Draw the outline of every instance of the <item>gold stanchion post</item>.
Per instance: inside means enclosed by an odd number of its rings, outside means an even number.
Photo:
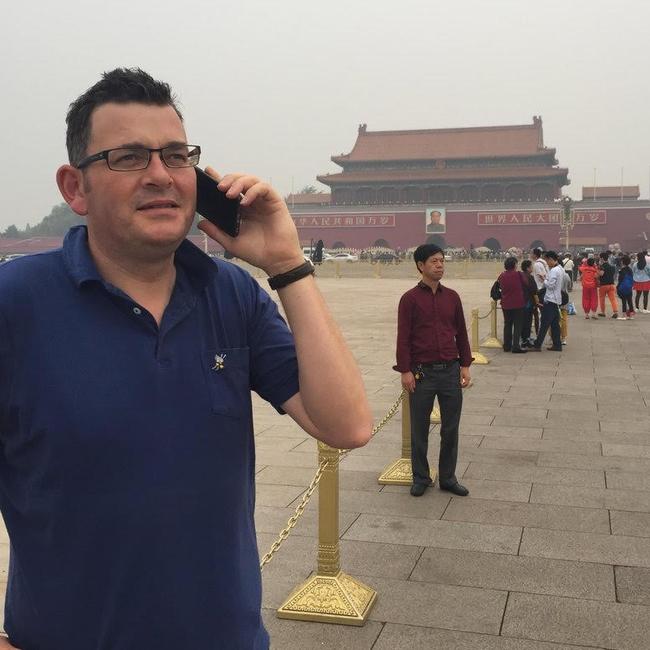
[[[412,485],[411,444],[410,417],[410,412],[409,405],[410,395],[406,390],[402,397],[402,444],[401,457],[389,465],[378,478],[378,484],[399,485],[409,486]],[[434,409],[431,416],[431,423],[440,422],[439,409]],[[432,469],[432,474],[431,478],[435,481],[436,475]]]
[[[402,444],[401,457],[389,465],[382,473],[378,479],[378,484],[401,485],[410,486],[412,482],[411,449],[410,414],[409,404],[410,394],[406,390],[402,397]]]
[[[340,570],[339,531],[339,450],[318,442],[319,462],[327,461],[319,486],[319,541],[317,573],[293,591],[277,612],[278,618],[362,626],[365,622],[377,596],[376,591]]]
[[[337,279],[340,279],[341,277],[341,269],[340,262],[337,261],[335,264],[335,275]]]
[[[496,301],[491,300],[491,311],[490,316],[491,328],[490,335],[488,336],[482,341],[480,346],[486,348],[501,349],[504,345],[497,335],[497,314],[498,310]]]
[[[472,333],[471,340],[471,352],[474,359],[474,364],[485,365],[489,363],[489,360],[479,350],[479,308],[474,308],[471,313],[472,313],[471,329]]]

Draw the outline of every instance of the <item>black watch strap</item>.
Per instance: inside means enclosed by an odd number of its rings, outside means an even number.
[[[283,288],[296,281],[315,273],[315,269],[313,263],[308,260],[302,264],[286,272],[269,278],[268,281],[271,289],[276,290]]]

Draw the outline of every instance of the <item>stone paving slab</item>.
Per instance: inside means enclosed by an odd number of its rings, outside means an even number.
[[[556,531],[540,529],[524,528],[519,554],[523,556],[541,557],[592,562],[614,565],[621,565],[641,567],[650,567],[650,539],[646,538],[608,535],[570,531]]]
[[[593,487],[606,488],[605,473],[599,470],[569,470],[547,467],[517,466],[472,462],[463,476],[475,479],[484,479],[556,485],[567,485],[585,487]]]
[[[626,457],[606,456],[608,457],[568,454],[553,452],[542,452],[538,455],[537,462],[538,466],[558,467],[572,469],[592,469],[615,470],[627,471],[636,473],[641,472],[650,471],[650,459],[637,459]]]
[[[644,491],[606,489],[557,486],[534,484],[531,495],[530,501],[534,503],[543,503],[574,506],[579,507],[616,509],[643,512],[650,512],[650,492]]]
[[[415,566],[411,579],[429,582],[510,591],[565,596],[610,601],[616,601],[616,592],[614,584],[614,573],[612,567],[584,562],[576,562],[491,553],[475,552],[454,549],[426,548]]]
[[[488,552],[517,554],[521,536],[521,529],[516,527],[478,524],[472,523],[416,519],[407,517],[366,515],[362,514],[347,531],[343,538],[387,543],[487,551]]]
[[[508,593],[501,591],[409,581],[378,579],[373,581],[373,587],[382,594],[370,614],[370,619],[395,623],[495,634],[499,632]]]
[[[547,440],[521,439],[513,439],[509,437],[501,437],[497,436],[493,437],[486,436],[480,446],[486,448],[507,450],[530,451],[540,452],[549,451],[561,451],[567,454],[584,455],[601,455],[601,444],[598,442],[575,442],[563,440],[555,440],[551,441]],[[495,418],[495,424],[499,424],[498,418]]]
[[[271,638],[271,650],[284,650],[291,648],[298,650],[321,650],[325,647],[329,650],[369,650],[377,647],[375,643],[382,629],[382,624],[374,621],[367,622],[363,628],[356,628],[340,625],[331,625],[320,623],[308,623],[276,619],[275,610],[263,610],[264,623]]]
[[[565,643],[586,644],[613,650],[642,650],[647,647],[647,642],[650,637],[650,608],[644,606],[593,601],[560,597],[511,593],[509,597],[502,629],[502,635]]]
[[[650,513],[633,512],[610,510],[611,530],[614,535],[638,536],[643,537],[650,537]]]
[[[644,605],[650,605],[650,569],[643,569],[636,567],[614,566],[615,574],[617,598],[619,602]]]
[[[601,509],[578,508],[555,505],[490,501],[477,500],[471,494],[469,498],[454,498],[443,514],[443,520],[462,521],[554,530],[569,530],[607,534],[610,530],[610,523],[607,510]],[[620,530],[627,531],[632,524],[622,521]],[[620,513],[624,514],[638,514],[636,513]]]
[[[383,629],[372,650],[418,650],[443,648],[447,650],[594,650],[594,646],[582,646],[558,644],[480,634],[442,630],[434,628],[399,625],[389,623]]]

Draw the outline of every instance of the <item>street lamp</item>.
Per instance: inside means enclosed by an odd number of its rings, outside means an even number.
[[[565,246],[567,251],[570,252],[569,239],[569,231],[574,227],[574,220],[573,201],[570,197],[565,195],[561,199],[562,210],[561,221],[561,229],[564,230],[565,236]]]

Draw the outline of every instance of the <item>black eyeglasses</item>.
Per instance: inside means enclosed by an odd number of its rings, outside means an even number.
[[[82,169],[99,160],[105,160],[110,169],[116,171],[133,171],[146,169],[150,162],[152,153],[160,153],[163,163],[170,168],[194,167],[199,163],[201,148],[196,145],[174,144],[161,148],[129,147],[124,147],[105,150],[84,159],[76,165],[77,169]]]

